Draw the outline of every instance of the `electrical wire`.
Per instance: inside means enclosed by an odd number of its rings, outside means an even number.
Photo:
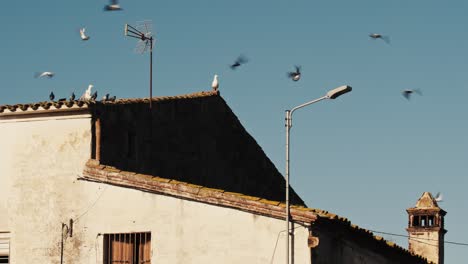
[[[424,238],[417,238],[411,237],[407,235],[398,234],[386,232],[379,231],[373,230],[368,230],[375,233],[388,235],[402,237],[409,238],[414,240],[418,240],[435,241],[440,241],[436,239]],[[468,246],[468,243],[457,242],[449,241],[444,241],[445,244],[450,244],[462,246]]]

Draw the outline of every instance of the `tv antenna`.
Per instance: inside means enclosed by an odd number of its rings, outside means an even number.
[[[139,21],[135,27],[125,23],[125,36],[131,37],[139,39],[135,48],[135,52],[142,54],[149,50],[150,54],[150,91],[149,89],[150,97],[149,105],[152,109],[152,71],[153,45],[154,39],[152,35],[152,24],[151,20],[146,20],[142,21]]]

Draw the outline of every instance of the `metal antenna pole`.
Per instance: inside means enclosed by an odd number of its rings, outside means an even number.
[[[289,246],[290,234],[290,227],[289,229],[290,223],[289,219],[290,212],[289,189],[289,167],[290,159],[289,161],[290,153],[290,134],[292,113],[289,109],[286,112],[286,119],[285,117],[286,123],[285,122],[286,130],[286,166],[285,170],[286,170],[285,174],[286,185],[285,189],[286,195],[286,203],[285,207],[286,211],[285,217],[286,223],[286,264],[289,264],[290,256]]]
[[[152,74],[153,56],[153,37],[151,37],[150,40],[150,101],[149,106],[151,110],[152,107]]]

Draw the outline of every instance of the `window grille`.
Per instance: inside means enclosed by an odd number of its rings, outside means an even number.
[[[103,246],[104,252],[104,264],[114,264],[118,263],[135,264],[151,264],[151,232],[142,232],[140,233],[131,233],[109,234],[105,234]]]

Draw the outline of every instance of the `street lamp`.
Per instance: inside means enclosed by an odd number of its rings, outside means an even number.
[[[292,126],[292,115],[295,110],[302,108],[325,99],[335,99],[340,96],[351,91],[352,91],[352,87],[345,85],[334,89],[327,92],[325,96],[319,98],[305,103],[295,107],[290,110],[286,110],[286,125],[285,123],[286,129],[286,182],[286,217],[286,228],[287,232],[286,243],[286,260],[287,258],[286,264],[289,264],[290,258],[290,249],[289,242],[291,233],[290,232],[290,212],[289,189],[289,160],[290,130]]]

